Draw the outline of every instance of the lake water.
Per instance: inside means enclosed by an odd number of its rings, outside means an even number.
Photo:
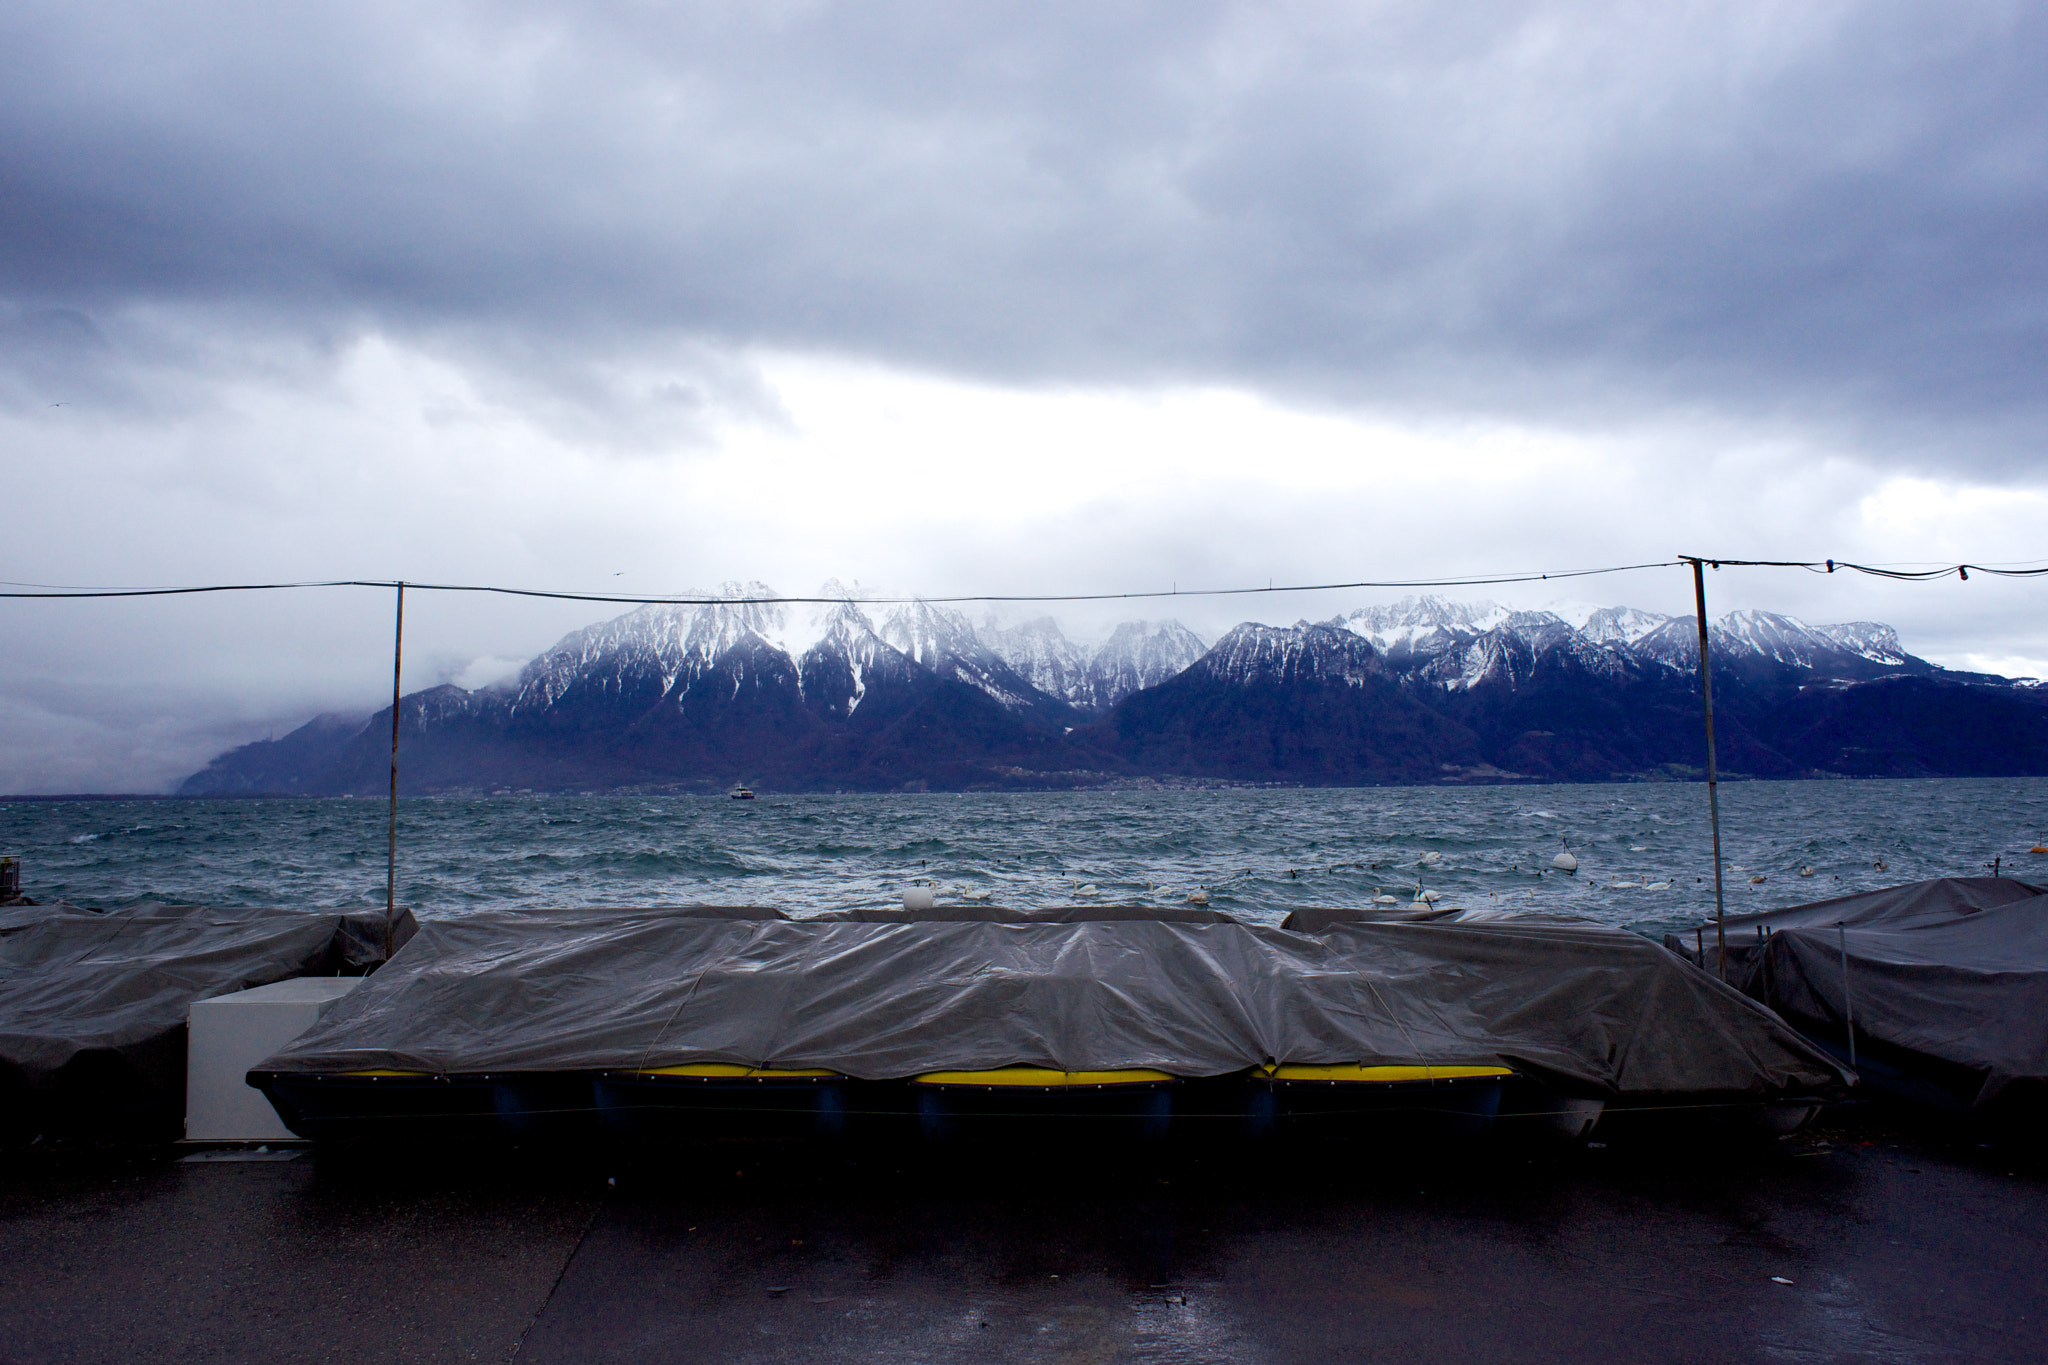
[[[705,797],[565,796],[407,800],[400,805],[399,897],[425,917],[499,905],[764,904],[794,913],[895,904],[914,879],[934,880],[941,902],[975,899],[1022,907],[1078,903],[1180,904],[1204,888],[1213,907],[1252,921],[1276,922],[1294,906],[1360,904],[1384,892],[1409,903],[1418,881],[1453,905],[1556,909],[1653,933],[1693,927],[1713,911],[1705,787],[1672,785],[815,796],[763,796],[752,803]],[[0,802],[0,852],[21,856],[27,895],[106,907],[146,900],[323,907],[383,904],[386,807],[376,800]],[[1730,913],[1800,902],[1923,877],[1985,873],[1996,856],[2008,872],[2048,884],[2048,856],[2025,851],[2048,834],[2048,778],[1874,782],[1734,783],[1721,788]],[[1581,862],[1576,877],[1546,870],[1565,839]]]

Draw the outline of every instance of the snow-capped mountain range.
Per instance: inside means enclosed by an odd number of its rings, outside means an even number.
[[[1176,676],[1204,655],[1209,646],[1198,635],[1177,621],[1132,621],[1119,624],[1102,644],[1091,647],[1069,641],[1055,620],[1046,616],[1007,630],[991,622],[984,627],[988,647],[1035,687],[1088,713],[1104,713],[1126,696]]]
[[[403,699],[404,779],[414,790],[589,789],[653,784],[704,787],[745,780],[792,788],[1067,786],[1143,778],[1321,782],[1592,780],[1691,773],[1699,762],[1696,622],[1618,606],[1565,615],[1423,596],[1289,625],[1239,624],[1211,646],[1178,621],[1126,621],[1096,645],[1073,641],[1050,616],[1011,626],[922,600],[876,602],[834,581],[807,601],[787,601],[761,583],[724,583],[709,603],[648,605],[568,634],[507,682],[473,691],[442,684]],[[2040,688],[1942,670],[1907,653],[1892,628],[1868,621],[1815,626],[1781,614],[1742,610],[1711,624],[1724,767],[1757,775],[2048,772],[2048,710]],[[376,791],[388,777],[389,712],[364,724],[322,718],[281,739],[227,752],[182,786],[185,792]]]
[[[1386,669],[1456,691],[1493,681],[1513,686],[1536,656],[1563,651],[1590,672],[1617,675],[1634,666],[1690,672],[1698,667],[1696,622],[1629,607],[1602,608],[1577,627],[1558,614],[1423,596],[1342,613],[1323,623],[1274,626],[1245,622],[1211,647],[1178,620],[1124,622],[1096,646],[1077,643],[1049,616],[1006,628],[991,617],[978,629],[961,611],[919,600],[871,608],[835,579],[814,594],[827,602],[784,602],[765,583],[727,583],[707,596],[746,601],[700,605],[652,604],[572,633],[527,665],[514,686],[513,710],[551,706],[575,683],[587,685],[628,674],[658,676],[662,692],[686,688],[742,643],[777,654],[804,687],[825,657],[844,661],[851,688],[831,704],[848,716],[860,706],[866,676],[888,650],[923,669],[971,685],[1011,711],[1058,701],[1089,715],[1105,713],[1130,694],[1161,684],[1202,660],[1213,675],[1243,679],[1286,674],[1304,647],[1354,636],[1372,648],[1341,647],[1341,670],[1358,671],[1374,656]],[[1772,663],[1809,670],[1931,669],[1905,652],[1893,628],[1869,621],[1820,626],[1765,611],[1739,611],[1713,622],[1709,643],[1719,663]]]
[[[1012,711],[1041,707],[1050,698],[1090,715],[1106,711],[1131,692],[1163,682],[1191,665],[1208,648],[1201,638],[1176,621],[1123,623],[1099,646],[1071,642],[1050,616],[1005,630],[991,620],[979,631],[961,611],[919,600],[866,607],[853,591],[833,579],[814,595],[825,602],[786,602],[764,583],[726,583],[704,596],[744,601],[701,605],[653,604],[572,633],[527,665],[515,684],[514,709],[552,706],[576,683],[631,673],[658,675],[663,692],[685,689],[741,643],[779,655],[797,676],[800,690],[821,680],[825,660],[845,662],[851,689],[830,701],[844,715],[854,714],[865,692],[865,676],[889,653],[944,678],[965,682]]]
[[[1329,623],[1368,640],[1391,668],[1458,691],[1491,680],[1513,686],[1537,656],[1562,651],[1588,672],[1618,676],[1635,666],[1690,673],[1698,667],[1697,621],[1692,617],[1672,617],[1625,606],[1595,610],[1579,628],[1553,612],[1516,610],[1488,602],[1458,603],[1427,595],[1341,614]],[[1776,665],[1857,677],[1890,670],[1933,672],[1932,666],[1905,653],[1892,627],[1868,621],[1815,626],[1786,615],[1751,610],[1730,613],[1710,624],[1710,651],[1718,666]]]

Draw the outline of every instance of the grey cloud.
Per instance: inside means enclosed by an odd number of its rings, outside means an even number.
[[[10,484],[4,578],[106,583],[372,576],[635,589],[758,575],[792,591],[839,572],[927,591],[1068,591],[1390,577],[1638,561],[1680,551],[1756,555],[1951,553],[1873,544],[1856,510],[1881,465],[2009,485],[2042,484],[2048,13],[2028,5],[1417,6],[1224,4],[64,5],[0,8],[0,448]],[[935,521],[882,452],[870,478],[896,494],[871,523],[793,533],[773,468],[700,502],[637,456],[690,457],[735,424],[790,427],[761,357],[781,347],[1009,385],[1098,388],[1218,383],[1442,433],[1502,420],[1593,438],[1600,460],[1508,492],[1453,473],[1408,503],[1370,483],[1311,495],[1244,476],[1095,496],[1081,478],[1064,508]],[[161,785],[227,744],[326,710],[370,709],[388,689],[388,602],[370,594],[111,609],[0,603],[0,748],[0,789]],[[1725,573],[1713,605],[1892,620],[1919,652],[2048,658],[2027,593],[1989,582],[1951,590]],[[413,679],[480,678],[596,615],[579,607],[423,599],[408,610]],[[1136,615],[1178,615],[1212,635],[1246,617],[1319,619],[1352,602],[1310,598],[1058,610],[1081,633]],[[1969,513],[1972,542],[2027,553],[2031,500]],[[387,367],[444,364],[460,403],[382,370],[352,391],[350,364],[388,340]],[[1683,613],[1689,584],[1668,572],[1614,581],[1602,598]]]
[[[493,336],[518,375],[555,372],[566,395],[590,380],[546,363],[550,346],[811,347],[1011,382],[1241,382],[1301,401],[1595,423],[1687,406],[1822,429],[1880,459],[2020,479],[2042,427],[2048,17],[2032,6],[1593,8],[793,5],[565,10],[536,7],[14,7],[0,36],[0,289],[24,310],[98,320],[140,304],[247,308],[249,325],[307,334],[383,329],[436,337]],[[18,372],[48,347],[13,332],[4,343]]]

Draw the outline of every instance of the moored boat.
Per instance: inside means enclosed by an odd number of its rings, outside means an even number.
[[[1772,1103],[1841,1092],[1844,1070],[1766,1011],[1635,935],[1551,917],[1329,919],[1313,934],[1244,924],[1216,911],[1094,906],[1028,913],[957,906],[792,920],[769,909],[708,907],[481,912],[426,924],[411,946],[293,1043],[250,1072],[297,1131],[333,1133],[366,1095],[383,1123],[414,1103],[423,1125],[456,1132],[472,1119],[509,1125],[529,1107],[597,1114],[607,1131],[652,1137],[888,1133],[977,1141],[1068,1131],[1147,1139],[1173,1133],[1326,1133],[1361,1138],[1407,1126],[1476,1134],[1499,1118],[1585,1114],[1585,1105]]]
[[[1940,1110],[2040,1119],[2048,1116],[2048,890],[2006,877],[1936,879],[1727,919],[1726,970],[1730,980],[1855,1071],[1872,1090]],[[1674,936],[1666,945],[1715,971],[1715,943],[1704,929],[1690,945]]]

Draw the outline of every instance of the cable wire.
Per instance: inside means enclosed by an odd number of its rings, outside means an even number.
[[[402,581],[412,591],[483,594],[628,605],[739,606],[766,605],[834,605],[847,602],[865,605],[1047,603],[1259,596],[1369,589],[1458,588],[1569,580],[1701,563],[1709,566],[1791,568],[1822,574],[1848,571],[1898,581],[1930,581],[1955,576],[1966,582],[1971,572],[2001,578],[2048,578],[2048,565],[2021,567],[1964,562],[1918,569],[1835,560],[1770,560],[1681,555],[1665,560],[1586,569],[1479,574],[1422,579],[1363,580],[1241,587],[1054,594],[974,594],[943,596],[813,596],[587,592],[478,584]],[[356,587],[392,590],[402,583],[395,579],[334,579],[220,584],[106,587],[0,582],[0,599],[108,599]]]
[[[1470,587],[1571,579],[1678,566],[1679,559],[1598,568],[1461,576],[1435,579],[1371,580],[1253,587],[1068,594],[980,594],[949,596],[822,596],[592,593],[479,584],[432,583],[403,580],[408,591],[475,593],[633,605],[747,606],[751,605],[827,605],[849,602],[870,605],[1075,602],[1261,595],[1382,588]],[[74,599],[140,597],[347,587],[397,589],[401,581],[352,579],[207,585],[101,588],[5,583],[0,599]]]
[[[1716,569],[1723,567],[1755,567],[1796,568],[1818,573],[1848,571],[1900,581],[1930,581],[1954,576],[1966,582],[1971,572],[2006,578],[2028,578],[2048,576],[2048,565],[2028,567],[1998,566],[1961,562],[1920,569],[1864,564],[1831,558],[1815,561],[1750,560],[1681,555],[1677,561],[1684,563],[1700,562]]]

